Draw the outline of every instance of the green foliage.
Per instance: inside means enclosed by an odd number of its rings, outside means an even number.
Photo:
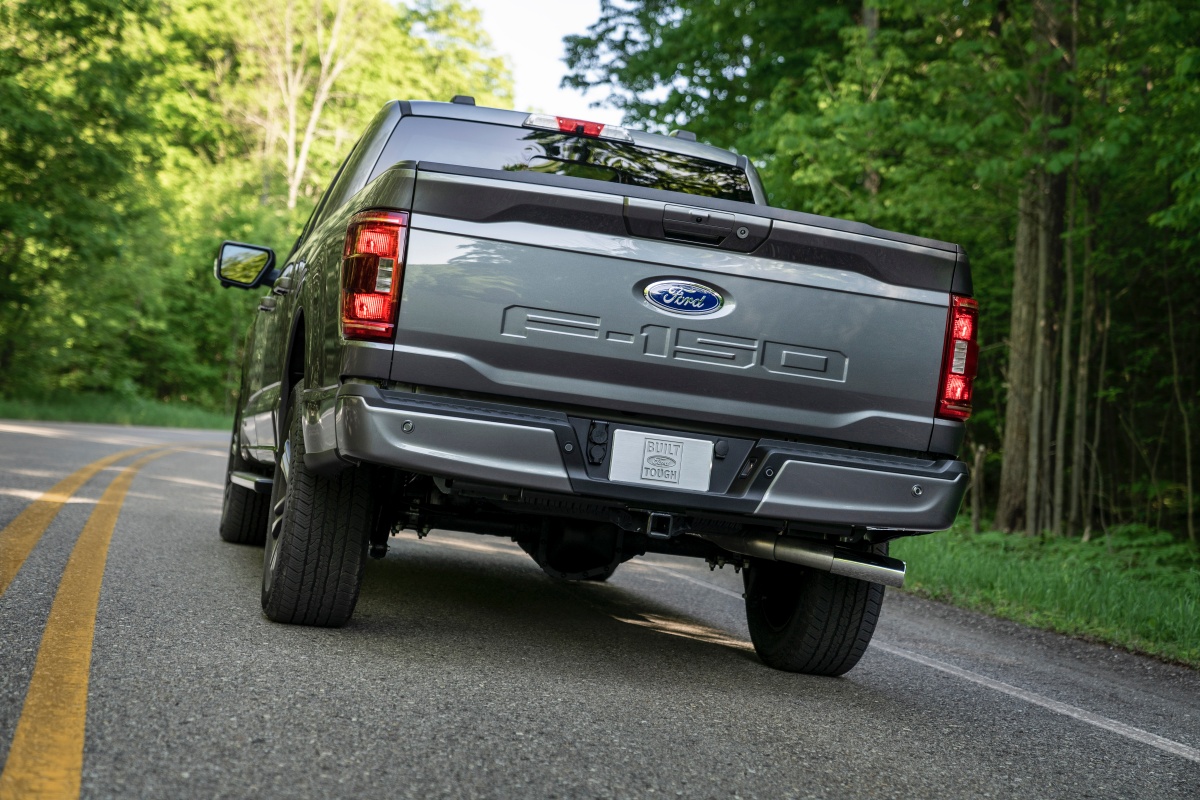
[[[950,532],[901,540],[893,544],[892,553],[911,565],[906,588],[923,595],[1025,623],[1124,647],[1193,666],[1200,666],[1200,555],[1168,533],[1139,526],[1113,526],[1106,535],[1086,543],[1064,538],[1039,539],[993,532],[971,536],[962,523]]]
[[[136,397],[123,398],[112,393],[77,393],[57,392],[48,395],[15,399],[0,399],[0,419],[38,420],[213,429],[226,432],[232,428],[232,416],[228,416],[185,402],[167,402]]]
[[[512,93],[504,61],[488,54],[478,12],[455,0],[423,0],[410,9],[382,0],[325,0],[315,5],[294,0],[70,0],[1,0],[0,5],[0,369],[0,397],[103,393],[123,408],[146,397],[230,411],[236,389],[242,342],[258,296],[253,292],[220,289],[212,275],[212,259],[222,238],[261,243],[286,252],[311,208],[371,117],[390,99],[447,99],[455,93],[475,94],[482,103],[506,104]],[[318,79],[336,27],[342,64],[323,99]],[[281,65],[298,88],[289,96],[280,91]],[[291,111],[300,124],[288,127]]]
[[[612,104],[623,110],[629,123],[659,128],[686,127],[703,139],[722,140],[726,146],[741,144],[741,136],[753,130],[758,114],[774,112],[770,96],[781,82],[808,69],[816,59],[839,55],[839,32],[851,23],[855,3],[776,0],[601,0],[601,18],[585,36],[567,37],[567,60],[572,69],[563,84],[583,88],[602,85],[612,91]]]
[[[121,234],[124,222],[145,212],[140,175],[157,157],[151,134],[153,122],[146,110],[152,99],[147,76],[154,75],[158,44],[152,32],[152,3],[88,0],[50,5],[26,0],[8,0],[0,5],[0,107],[5,110],[0,132],[0,391],[15,384],[27,358],[61,337],[48,334],[44,325],[52,313],[68,337],[76,335],[81,322],[59,303],[68,288],[92,281],[100,264],[119,257],[124,243]]]
[[[1065,321],[1065,277],[1061,269],[1049,279],[1051,342],[1058,348],[1064,323],[1073,325],[1072,347],[1080,342],[1084,264],[1094,278],[1098,314],[1091,327],[1085,425],[1069,433],[1087,437],[1085,458],[1097,474],[1090,508],[1102,524],[1133,520],[1184,531],[1188,451],[1183,419],[1189,420],[1192,490],[1200,492],[1200,303],[1200,137],[1200,7],[1161,0],[1013,3],[1002,0],[876,0],[867,3],[826,0],[604,0],[601,19],[584,36],[568,38],[569,84],[610,89],[609,103],[624,110],[628,122],[663,128],[684,124],[714,144],[733,147],[754,157],[773,204],[960,243],[971,257],[976,296],[981,300],[981,358],[968,441],[999,451],[1006,417],[1008,354],[1018,200],[1023,181],[1035,170],[1077,187],[1074,216],[1062,212],[1063,246],[1072,250],[1075,298],[1073,319]],[[1061,23],[1049,46],[1035,35],[1039,7]],[[1047,419],[1055,420],[1056,386],[1050,381]],[[1046,359],[1057,381],[1059,351]],[[1101,330],[1107,307],[1112,312],[1112,328]],[[1092,442],[1097,416],[1102,437]]]

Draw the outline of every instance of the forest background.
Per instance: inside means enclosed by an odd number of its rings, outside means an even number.
[[[1200,328],[1200,3],[1151,0],[603,0],[601,17],[585,35],[569,38],[565,82],[604,89],[630,125],[659,131],[679,127],[753,157],[776,205],[957,242],[969,252],[982,311],[980,375],[968,437],[983,528],[1083,538],[1118,529],[1159,545],[1196,542]],[[379,0],[0,0],[0,397],[149,399],[228,412],[232,407],[243,336],[257,298],[219,290],[210,274],[214,248],[224,237],[285,248],[367,120],[386,99],[474,95],[480,104],[509,106],[512,90],[504,62],[491,54],[477,13],[460,0],[424,0],[406,6]]]

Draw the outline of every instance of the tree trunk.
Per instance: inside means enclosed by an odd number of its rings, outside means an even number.
[[[862,24],[867,32],[868,41],[873,41],[878,33],[880,22],[879,11],[875,4],[878,0],[864,0],[862,7]]]
[[[1061,364],[1056,436],[1055,440],[1053,506],[1051,527],[1055,536],[1063,536],[1066,451],[1066,438],[1070,392],[1071,357],[1075,286],[1074,265],[1074,246],[1075,212],[1077,188],[1074,174],[1071,180],[1068,205],[1068,237],[1065,249],[1066,304],[1060,328],[1061,342]]]
[[[346,67],[353,48],[344,51],[341,47],[342,29],[349,0],[338,0],[326,43],[321,40],[325,37],[324,23],[319,14],[314,19],[318,48],[319,66],[314,93],[308,111],[308,119],[294,158],[288,157],[292,167],[289,178],[288,208],[295,208],[306,172],[310,152],[318,131],[318,125],[335,83]]]
[[[1019,197],[1015,251],[1009,341],[1009,355],[1006,373],[1008,388],[1004,427],[1003,457],[995,523],[996,528],[1004,532],[1025,528],[1026,498],[1029,464],[1030,413],[1033,388],[1033,353],[1036,340],[1035,333],[1038,278],[1037,264],[1038,218],[1037,209],[1040,193],[1040,179],[1037,171],[1031,169],[1025,176]]]
[[[281,140],[284,150],[283,160],[288,208],[296,207],[305,182],[313,146],[321,132],[320,123],[342,73],[355,58],[361,45],[365,16],[362,4],[353,4],[351,0],[336,0],[331,8],[318,3],[309,14],[296,14],[295,0],[287,0],[281,11],[269,2],[247,6],[257,29],[257,44],[267,65],[271,83],[262,118],[255,120],[267,133],[267,143],[272,153],[276,142]],[[317,64],[312,64],[314,51]]]
[[[1099,367],[1097,375],[1096,402],[1091,450],[1091,454],[1087,495],[1084,510],[1084,542],[1091,539],[1094,503],[1102,496],[1097,494],[1101,480],[1099,459],[1098,455],[1102,425],[1102,395],[1104,384],[1108,346],[1108,334],[1111,321],[1111,298],[1105,297],[1105,318],[1100,330],[1101,348]]]
[[[1172,364],[1174,395],[1183,421],[1183,436],[1185,455],[1185,492],[1187,515],[1187,529],[1189,541],[1196,545],[1197,539],[1194,516],[1194,500],[1192,466],[1192,451],[1190,427],[1190,404],[1185,403],[1180,384],[1180,373],[1177,353],[1173,309],[1169,293],[1167,299],[1170,347]]]
[[[1029,436],[1027,448],[1027,463],[1025,507],[1025,526],[1027,535],[1036,535],[1041,525],[1038,512],[1038,493],[1039,469],[1042,459],[1042,418],[1044,394],[1046,319],[1046,298],[1048,274],[1048,261],[1045,255],[1044,231],[1041,208],[1046,200],[1043,196],[1039,204],[1038,223],[1038,245],[1035,311],[1033,339],[1033,372],[1029,406]]]
[[[1058,276],[1061,266],[1061,245],[1063,209],[1063,182],[1061,177],[1041,172],[1041,192],[1037,209],[1037,279],[1033,352],[1033,378],[1030,408],[1028,458],[1028,473],[1026,477],[1026,533],[1033,536],[1050,525],[1050,475],[1051,453],[1049,448],[1053,433],[1053,371],[1055,344],[1050,318],[1051,295],[1057,295]],[[1052,103],[1047,101],[1047,113],[1052,113],[1049,108]]]
[[[1046,322],[1044,326],[1045,336],[1043,342],[1044,354],[1041,411],[1042,424],[1039,472],[1037,488],[1039,500],[1038,533],[1046,533],[1052,525],[1053,503],[1053,466],[1056,455],[1054,450],[1056,409],[1055,394],[1057,385],[1054,367],[1058,359],[1057,338],[1057,324],[1052,324],[1055,316],[1050,307],[1052,297],[1056,296],[1049,287],[1053,279],[1048,276]]]
[[[1084,211],[1084,226],[1086,231],[1083,243],[1083,297],[1080,327],[1080,338],[1077,365],[1070,502],[1069,525],[1073,531],[1081,524],[1081,508],[1084,497],[1084,477],[1087,472],[1086,450],[1087,432],[1087,415],[1091,337],[1095,322],[1095,284],[1092,263],[1092,233],[1091,228],[1093,196],[1090,192]]]
[[[1063,108],[1055,77],[1066,65],[1053,57],[1062,38],[1055,1],[1039,0],[1034,5],[1031,28],[1030,75],[1024,106],[1027,112],[1025,155],[1032,163],[1023,177],[1019,196],[1007,370],[1008,391],[1004,428],[1004,454],[996,516],[996,528],[1007,531],[1022,529],[1034,533],[1046,519],[1039,520],[1039,506],[1049,493],[1039,489],[1047,471],[1041,468],[1046,454],[1043,447],[1048,438],[1042,426],[1051,420],[1042,420],[1048,375],[1047,350],[1051,345],[1046,309],[1051,292],[1057,294],[1065,184],[1062,176],[1052,176],[1046,171],[1045,160],[1062,146],[1049,132],[1065,124],[1058,116]]]

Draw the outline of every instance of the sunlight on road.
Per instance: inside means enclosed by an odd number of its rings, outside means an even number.
[[[751,643],[733,637],[716,629],[700,624],[650,613],[630,615],[609,614],[615,620],[645,628],[664,634],[681,637],[708,644],[716,644],[748,652],[754,652]]]

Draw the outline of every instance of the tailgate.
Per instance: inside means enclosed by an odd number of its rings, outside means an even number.
[[[582,190],[569,181],[514,181],[470,175],[420,171],[416,184],[391,378],[405,383],[551,402],[657,418],[754,429],[921,451],[929,446],[957,250],[818,226],[805,216],[742,203],[729,213],[690,197],[666,193],[654,195]]]

